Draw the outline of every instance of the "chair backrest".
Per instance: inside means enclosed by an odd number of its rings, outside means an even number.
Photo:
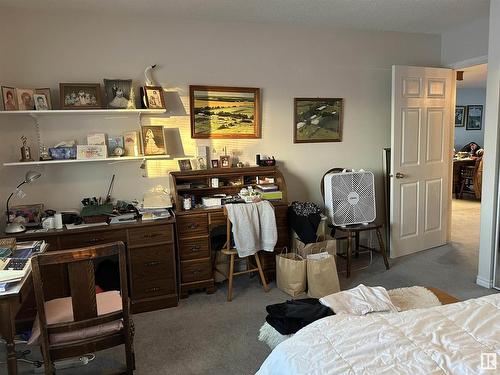
[[[123,318],[128,320],[129,316],[128,291],[125,246],[123,242],[112,243],[64,251],[51,251],[38,255],[32,259],[32,271],[35,295],[42,334],[43,338],[48,341],[48,334],[65,332],[95,326]],[[47,326],[44,305],[46,301],[43,289],[43,272],[46,267],[55,264],[62,265],[67,268],[73,310],[74,322],[60,323]],[[94,259],[118,255],[119,265],[120,285],[122,300],[122,310],[116,312],[98,316],[96,297],[94,269]]]
[[[338,168],[332,168],[324,173],[321,180],[320,185],[320,189],[323,200],[323,203],[325,198],[324,193],[324,180],[326,175],[333,172],[338,173],[342,172],[345,168],[340,168],[336,167]]]

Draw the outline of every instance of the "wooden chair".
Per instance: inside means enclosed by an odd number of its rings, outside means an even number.
[[[228,302],[232,301],[233,281],[234,276],[258,272],[265,292],[268,292],[269,290],[261,264],[258,251],[254,255],[256,266],[251,266],[250,257],[239,258],[236,248],[233,248],[231,242],[231,223],[226,209],[224,206],[224,214],[226,218],[226,242],[221,252],[223,254],[229,257],[229,270],[228,274],[224,274],[221,270],[214,269],[224,275],[228,280],[228,285],[227,300]],[[246,261],[246,270],[234,272],[236,261]]]
[[[460,188],[457,198],[462,199],[464,193],[472,194],[476,198],[476,192],[475,194],[476,187],[474,184],[474,180],[476,176],[480,162],[480,160],[477,160],[474,166],[463,166],[461,167],[459,176],[460,180],[459,184]]]
[[[135,369],[135,361],[133,347],[133,323],[130,317],[126,264],[126,255],[123,241],[108,244],[65,251],[48,252],[37,256],[32,259],[32,269],[34,289],[37,306],[39,324],[41,333],[40,337],[46,375],[55,373],[53,361],[65,358],[74,357],[120,345],[125,345],[126,363],[126,374],[132,374]],[[43,276],[45,267],[56,264],[63,265],[67,268],[71,295],[63,300],[70,300],[74,321],[48,325],[47,320],[52,321],[47,308],[49,303],[58,301],[46,301],[43,289]],[[118,255],[119,262],[120,288],[121,297],[118,297],[117,310],[103,315],[98,315],[98,309],[99,305],[96,299],[93,259],[107,257]],[[75,333],[80,336],[69,341],[61,340],[54,340],[57,334]],[[120,328],[105,333],[99,332],[97,326],[122,322],[114,325]],[[97,329],[93,334],[84,335],[82,331],[91,329]]]

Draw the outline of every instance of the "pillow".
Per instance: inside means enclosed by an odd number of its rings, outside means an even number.
[[[96,326],[84,328],[69,332],[51,334],[49,338],[51,343],[54,344],[87,338],[118,331],[124,326],[122,320],[118,320]],[[45,302],[45,312],[47,324],[53,324],[74,321],[71,297],[52,299]],[[97,311],[98,315],[102,315],[122,310],[122,300],[119,291],[109,291],[97,294],[96,295]],[[29,345],[37,345],[41,333],[37,314],[33,327],[31,336],[28,342]]]
[[[328,295],[320,299],[320,303],[332,309],[336,315],[342,314],[363,315],[374,312],[398,312],[397,307],[393,305],[386,289],[382,287],[368,287],[362,284],[352,289]]]

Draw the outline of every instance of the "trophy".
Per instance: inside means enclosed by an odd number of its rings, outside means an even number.
[[[21,157],[20,161],[23,162],[33,161],[33,159],[31,157],[31,152],[30,147],[26,145],[27,141],[27,138],[23,135],[21,138],[22,142],[21,153]]]

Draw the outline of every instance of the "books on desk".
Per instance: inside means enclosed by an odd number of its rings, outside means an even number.
[[[31,257],[46,250],[47,244],[43,241],[29,241],[27,242],[21,242],[17,244],[16,249],[13,250],[11,255],[8,257],[0,259],[0,292],[4,292],[11,286],[19,282],[24,278],[31,268]]]

